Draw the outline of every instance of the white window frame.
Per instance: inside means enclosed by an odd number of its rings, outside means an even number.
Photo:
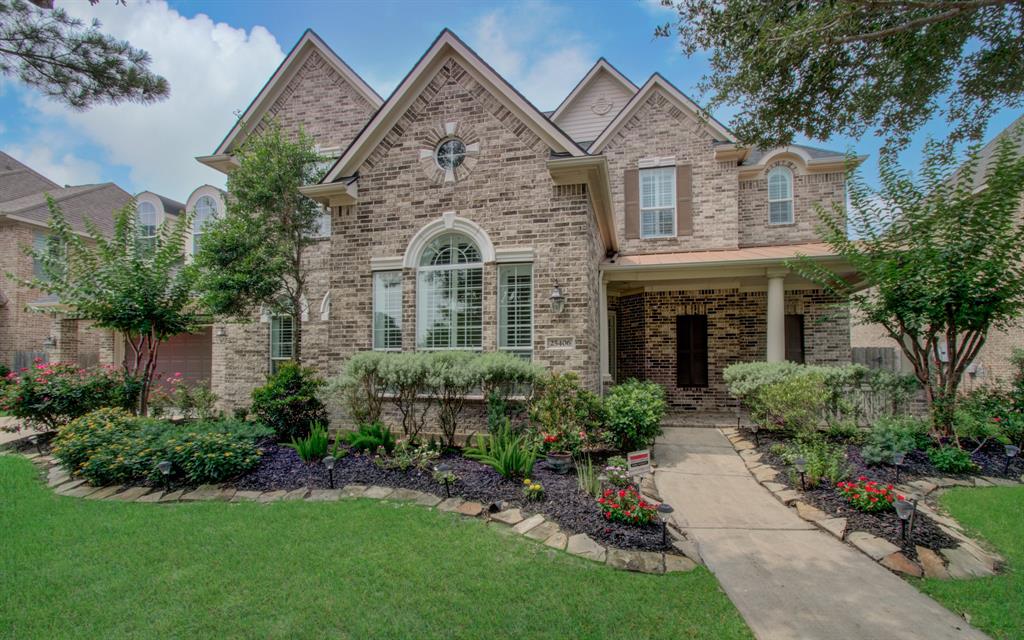
[[[641,167],[638,172],[639,222],[641,239],[654,239],[673,238],[678,235],[677,222],[677,199],[676,166],[662,165],[653,167]],[[670,200],[671,206],[664,206],[644,207],[644,175],[648,172],[656,172],[668,174],[672,185]],[[645,233],[645,214],[660,215],[671,208],[671,233]]]
[[[532,360],[533,350],[533,345],[535,337],[534,284],[533,263],[502,263],[497,266],[497,308],[498,330],[498,350],[510,352],[527,360]],[[530,276],[529,299],[525,306],[529,312],[529,347],[511,346],[507,343],[507,331],[503,342],[503,330],[508,328],[503,320],[508,311],[508,307],[502,305],[505,301],[504,278],[504,273],[511,270],[516,270],[528,267]]]
[[[285,314],[277,314],[271,316],[269,324],[270,328],[269,345],[269,351],[270,373],[273,375],[276,371],[280,363],[293,360],[295,352],[295,324],[292,316]],[[275,327],[280,321],[286,319],[291,322],[291,343],[289,347],[287,356],[283,355],[279,352],[275,353]],[[278,333],[281,330],[277,329]]]
[[[217,219],[220,213],[217,202],[211,195],[203,195],[196,200],[196,204],[194,208],[194,214],[192,236],[192,249],[193,255],[197,252],[199,245],[199,241],[204,232],[203,229],[211,220]],[[200,204],[207,200],[210,202],[210,212],[207,218],[201,220],[199,210]]]
[[[460,232],[446,233],[438,237],[448,237],[452,235],[460,235],[473,244],[481,258],[481,262],[434,265],[421,265],[417,267],[416,284],[416,348],[425,351],[442,351],[446,350],[469,351],[482,351],[483,345],[483,293],[484,265],[479,245],[470,236]],[[458,331],[458,327],[453,324],[449,323],[449,341],[446,347],[429,346],[425,345],[425,315],[427,308],[425,297],[427,293],[425,278],[427,274],[444,271],[452,272],[478,270],[480,274],[480,320],[479,343],[475,346],[452,346],[452,335]],[[426,252],[437,238],[433,238],[423,246]],[[453,298],[448,301],[454,311],[455,302]],[[422,261],[422,252],[418,260]]]
[[[780,165],[771,168],[766,176],[768,191],[768,221],[769,225],[789,225],[794,223],[794,173],[790,168]],[[781,175],[785,177],[787,187],[788,195],[784,197],[772,198],[772,180],[774,175]],[[772,220],[772,205],[776,203],[788,203],[788,219],[784,220]]]
[[[155,248],[156,240],[159,230],[159,211],[155,205],[148,201],[137,202],[136,213],[137,235],[142,245],[150,249]],[[144,206],[152,210],[153,221],[151,234],[145,233],[145,229],[151,225],[144,225],[142,219],[143,212],[142,210]]]
[[[373,295],[372,343],[374,351],[401,351],[402,337],[402,315],[403,311],[402,304],[402,270],[383,270],[373,272]],[[379,287],[384,286],[382,281],[384,277],[394,277],[398,276],[398,285],[397,308],[389,311],[397,311],[396,315],[398,331],[398,347],[387,346],[387,328],[378,326],[378,312],[388,313],[389,310],[380,308]],[[385,346],[378,346],[378,335],[382,338],[381,342]],[[389,303],[394,304],[395,300],[386,300],[385,307]]]

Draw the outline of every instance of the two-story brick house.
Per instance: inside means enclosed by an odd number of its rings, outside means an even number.
[[[543,114],[449,30],[439,36],[387,100],[383,100],[311,31],[306,33],[214,153],[198,160],[227,173],[239,144],[273,117],[293,132],[301,125],[335,161],[323,181],[303,190],[330,210],[330,234],[309,251],[317,273],[304,313],[303,356],[327,375],[338,373],[349,356],[361,350],[467,349],[511,351],[554,370],[573,370],[595,391],[629,376],[663,383],[674,408],[715,411],[731,406],[721,378],[728,363],[760,359],[836,363],[850,360],[849,318],[825,293],[786,270],[784,261],[800,253],[842,267],[815,235],[813,204],[844,201],[844,154],[799,146],[770,150],[748,149],[658,73],[638,87],[602,58],[554,112]],[[262,382],[274,359],[288,355],[290,319],[263,317],[259,322],[216,325],[213,338],[213,387],[229,405],[247,404],[250,388]]]

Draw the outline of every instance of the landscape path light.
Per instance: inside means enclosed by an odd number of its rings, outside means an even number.
[[[794,465],[800,477],[801,490],[806,491],[805,475],[806,469],[806,461],[801,455],[794,460]]]
[[[672,506],[663,502],[658,505],[657,510],[662,526],[662,546],[667,548],[667,526],[670,515],[674,510]]]
[[[41,444],[38,435],[30,435],[28,438],[28,442],[33,445],[36,449],[38,454],[42,455]]]
[[[901,524],[901,540],[907,540],[908,530],[907,523],[913,516],[917,508],[916,500],[910,501],[900,498],[895,501],[894,505]],[[912,534],[912,529],[910,533]]]
[[[1005,449],[1006,461],[1004,469],[1004,475],[1009,474],[1009,468],[1013,458],[1017,456],[1020,452],[1020,447],[1012,444],[1006,444]]]
[[[164,460],[157,463],[157,467],[164,479],[165,487],[168,492],[170,491],[170,476],[172,468],[172,462]]]
[[[452,468],[447,462],[443,462],[436,466],[435,470],[440,474],[445,487],[447,499],[451,497],[450,492],[451,472]]]
[[[334,480],[333,473],[336,461],[336,458],[332,455],[328,455],[323,458],[323,463],[327,470],[329,475],[329,485],[331,489],[334,489]]]
[[[895,482],[899,484],[900,476],[900,467],[904,464],[905,458],[905,452],[896,452],[893,457],[892,461],[896,471],[895,474]]]

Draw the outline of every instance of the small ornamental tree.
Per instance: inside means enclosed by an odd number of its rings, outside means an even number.
[[[304,259],[304,250],[315,242],[321,210],[316,203],[299,192],[299,187],[317,182],[322,172],[317,166],[324,160],[316,152],[312,138],[300,131],[295,140],[289,140],[277,123],[271,123],[262,132],[247,139],[236,157],[241,164],[227,176],[228,196],[225,217],[207,224],[194,264],[198,272],[198,286],[204,305],[214,315],[245,318],[260,310],[291,316],[293,323],[293,360],[301,363],[302,310],[310,269]]]
[[[192,300],[193,271],[182,268],[190,226],[189,216],[182,213],[175,222],[161,224],[154,243],[140,242],[134,203],[114,213],[114,235],[107,237],[87,218],[85,223],[90,239],[86,241],[70,227],[56,201],[47,197],[51,218],[47,247],[40,249],[25,247],[24,251],[41,265],[42,275],[32,280],[22,280],[7,274],[21,285],[56,295],[71,316],[92,322],[94,326],[115,331],[125,336],[130,351],[126,360],[126,370],[141,381],[138,409],[144,415],[147,411],[149,394],[157,364],[160,345],[171,337],[194,330],[200,322]]]
[[[1019,128],[1003,136],[982,177],[979,173],[977,146],[971,149],[967,162],[958,166],[947,144],[927,143],[922,169],[917,177],[902,169],[891,154],[880,158],[881,187],[876,193],[856,173],[850,177],[848,210],[838,203],[830,210],[819,206],[822,238],[861,275],[857,286],[803,255],[789,265],[849,303],[861,314],[863,322],[882,326],[911,362],[932,406],[933,426],[940,435],[953,436],[953,415],[962,374],[983,347],[990,328],[1002,328],[1024,311],[1024,229],[1019,213],[1024,185],[1024,157],[1017,154],[1023,131]]]

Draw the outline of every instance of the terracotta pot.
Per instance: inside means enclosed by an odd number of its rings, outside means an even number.
[[[566,452],[550,452],[546,454],[547,465],[549,469],[558,474],[566,474],[572,468],[572,457],[570,453]]]

